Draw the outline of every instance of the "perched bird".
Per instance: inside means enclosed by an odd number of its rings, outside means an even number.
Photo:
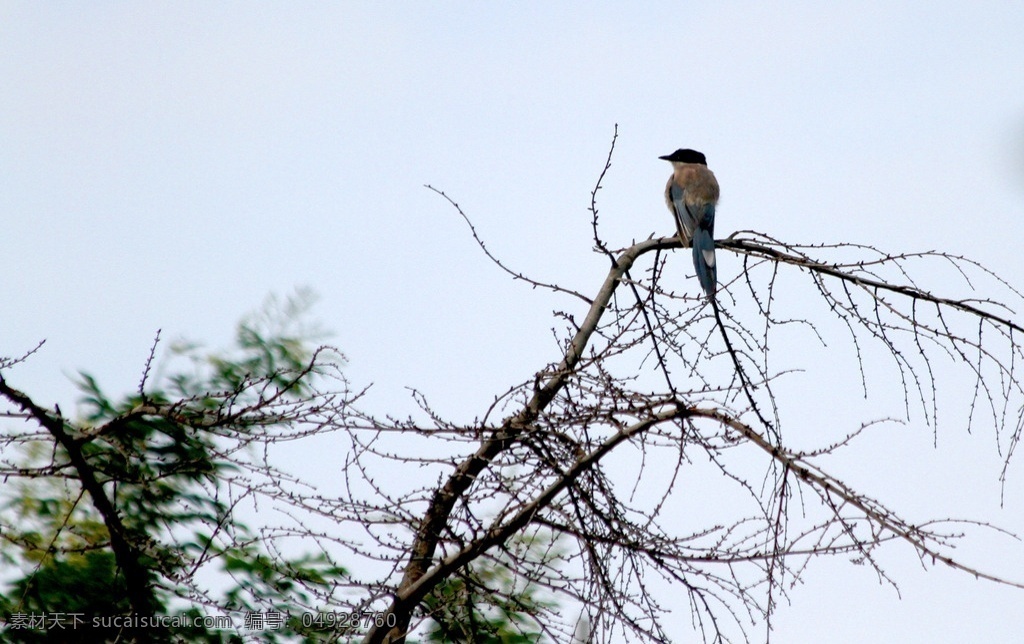
[[[691,149],[679,149],[671,154],[659,158],[672,163],[673,173],[668,180],[665,192],[666,203],[674,218],[681,243],[692,247],[693,260],[699,282],[708,297],[714,297],[717,285],[717,273],[714,240],[714,220],[716,203],[719,197],[719,186],[713,173],[708,169],[705,154]]]

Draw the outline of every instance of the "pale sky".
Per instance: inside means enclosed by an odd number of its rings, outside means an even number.
[[[216,346],[229,341],[236,321],[269,295],[308,285],[321,296],[313,314],[350,361],[346,373],[355,385],[375,384],[368,403],[377,413],[413,411],[406,385],[422,389],[438,409],[457,420],[472,419],[498,394],[557,358],[552,311],[579,305],[511,281],[485,260],[458,215],[424,183],[447,191],[470,215],[490,250],[518,270],[586,292],[598,289],[607,261],[590,252],[589,197],[618,123],[617,151],[600,197],[602,233],[615,245],[675,232],[661,197],[669,166],[656,158],[681,146],[703,150],[722,187],[716,236],[751,228],[794,243],[870,243],[889,251],[944,250],[979,260],[1018,287],[1024,287],[1021,237],[1024,208],[1024,9],[1019,2],[718,3],[442,3],[49,3],[0,1],[0,239],[6,276],[0,283],[0,355],[19,355],[45,338],[43,350],[5,377],[44,405],[75,406],[68,375],[87,369],[111,392],[133,391],[157,328],[168,340],[184,336]],[[1024,627],[1024,593],[939,568],[922,569],[908,546],[886,550],[887,571],[901,584],[902,598],[867,569],[839,559],[815,562],[776,617],[775,642],[1015,641]],[[897,446],[884,439],[842,465],[844,475],[918,519],[951,516],[979,519],[1024,532],[1024,478],[1015,464],[1001,509],[991,428],[983,425],[965,438],[954,406],[933,450],[931,430],[915,419]],[[1024,545],[1003,540],[986,552],[964,548],[989,570],[1024,581]],[[696,288],[686,258],[679,258],[680,288]],[[721,254],[720,280],[738,272],[736,257]],[[808,408],[807,426],[833,421]]]

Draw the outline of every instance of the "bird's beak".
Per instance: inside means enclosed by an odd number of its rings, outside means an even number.
[[[666,155],[662,156],[657,157],[662,160],[669,160],[671,155]]]

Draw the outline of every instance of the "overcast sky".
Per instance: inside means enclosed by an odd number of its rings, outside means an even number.
[[[607,262],[593,253],[586,208],[616,124],[620,127],[616,155],[600,196],[603,233],[615,245],[674,231],[661,197],[669,167],[656,157],[683,146],[703,150],[722,187],[716,236],[751,228],[791,242],[861,242],[892,250],[945,250],[975,258],[1020,287],[1024,285],[1024,9],[1019,2],[569,3],[101,3],[0,1],[0,238],[4,276],[0,283],[0,355],[18,355],[45,339],[39,354],[6,376],[42,404],[75,405],[68,375],[87,369],[112,393],[134,390],[155,331],[219,345],[229,341],[236,321],[268,295],[308,285],[322,297],[313,313],[350,360],[346,374],[358,385],[376,383],[370,400],[378,411],[412,410],[405,386],[419,387],[450,418],[471,419],[496,395],[557,357],[551,311],[577,305],[511,282],[481,255],[455,211],[423,184],[443,189],[464,207],[491,250],[519,270],[587,292],[597,289]],[[902,599],[867,569],[843,560],[815,563],[777,616],[776,641],[886,642],[1011,641],[1024,629],[1024,593],[934,567],[924,572],[909,547],[893,546],[887,561],[902,590]],[[904,460],[928,459],[920,473],[898,479],[916,491],[913,519],[957,514],[1022,529],[1024,476],[1011,476],[1002,510],[991,429],[959,442],[951,425],[934,451],[931,430],[918,424]],[[1024,558],[989,552],[991,571],[1024,580]],[[870,457],[859,474],[871,481],[893,471]],[[678,261],[680,286],[696,288],[686,261]],[[723,254],[719,278],[736,274],[738,261]],[[965,477],[947,485],[953,467]]]

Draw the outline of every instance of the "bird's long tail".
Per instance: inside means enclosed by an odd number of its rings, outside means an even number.
[[[717,271],[714,239],[711,232],[699,226],[694,232],[692,244],[693,261],[697,276],[703,289],[708,296],[714,298],[717,286]]]

